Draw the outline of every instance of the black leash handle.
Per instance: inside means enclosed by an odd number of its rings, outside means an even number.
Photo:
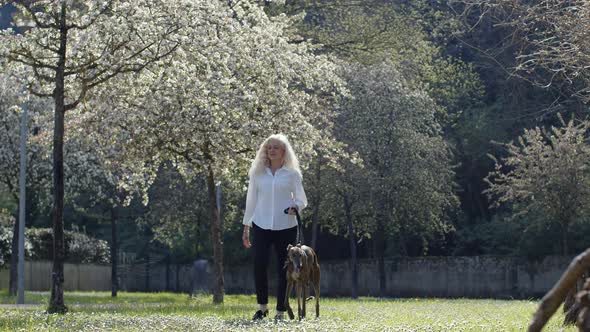
[[[284,213],[287,214],[289,213],[289,209],[292,208],[295,210],[295,214],[297,222],[297,240],[296,240],[298,245],[302,244],[303,240],[302,225],[300,215],[297,208],[293,207],[289,207],[284,210]]]

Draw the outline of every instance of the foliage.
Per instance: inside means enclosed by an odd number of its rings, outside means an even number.
[[[483,177],[504,161],[502,147],[490,141],[507,142],[521,134],[522,128],[558,126],[559,121],[549,115],[557,109],[579,115],[588,110],[581,102],[588,101],[588,4],[584,2],[488,0],[452,1],[452,8],[443,0],[392,1],[306,0],[269,1],[70,1],[67,61],[65,139],[66,222],[85,226],[91,235],[109,239],[105,212],[115,205],[122,215],[120,231],[134,234],[120,242],[125,250],[168,251],[175,259],[188,260],[198,254],[212,253],[207,221],[210,217],[206,178],[210,173],[223,189],[225,256],[230,264],[250,260],[239,240],[240,215],[243,208],[247,168],[260,141],[270,133],[282,131],[289,136],[304,166],[304,183],[311,204],[302,218],[319,220],[322,228],[343,238],[351,234],[345,222],[344,193],[350,195],[355,238],[369,243],[359,246],[359,256],[370,256],[378,217],[388,220],[388,238],[400,243],[400,253],[517,254],[532,256],[555,253],[562,226],[538,200],[559,194],[534,193],[535,201],[515,196],[496,210],[489,210]],[[59,37],[54,29],[37,29],[35,19],[50,23],[61,2],[23,2],[15,17],[23,26],[19,34],[4,30],[0,47],[0,203],[16,209],[20,108],[25,100],[29,111],[28,165],[27,220],[37,226],[48,226],[51,186],[50,172],[54,106],[35,94],[48,96],[53,90],[53,50]],[[586,211],[580,202],[565,231],[573,248],[585,247]],[[540,187],[561,188],[562,174],[554,169]],[[564,162],[569,152],[539,149]],[[525,211],[516,224],[505,221],[503,215]],[[503,164],[501,174],[513,174],[518,165]],[[137,207],[133,194],[141,195],[148,207]],[[340,258],[347,257],[334,245],[326,245]],[[543,144],[550,145],[551,138],[540,128]],[[490,153],[503,160],[496,163],[485,155]],[[505,183],[516,192],[523,192],[518,185]],[[499,203],[500,194],[487,191]],[[14,86],[29,86],[25,93]],[[29,63],[29,54],[40,61]],[[449,235],[452,223],[457,233]]]
[[[590,159],[590,147],[586,140],[590,122],[582,121],[576,124],[573,119],[566,123],[562,120],[562,127],[552,127],[548,130],[538,127],[526,130],[517,143],[511,142],[504,145],[507,155],[499,160],[492,156],[496,163],[495,169],[486,178],[490,188],[485,191],[493,200],[495,206],[511,203],[515,217],[525,214],[542,215],[545,222],[558,222],[562,228],[562,253],[567,254],[567,235],[569,226],[581,216],[588,212],[590,200],[590,171],[588,163]]]
[[[110,262],[110,253],[107,241],[95,239],[83,233],[72,231],[65,231],[66,251],[65,261],[71,263],[83,263],[106,264]],[[50,261],[53,257],[53,233],[52,229],[46,228],[27,228],[25,231],[25,258],[32,260],[41,260]],[[11,255],[12,226],[0,225],[0,261],[5,263],[3,265],[8,263]]]
[[[236,178],[236,173],[246,172],[258,144],[271,132],[283,132],[288,135],[301,156],[308,156],[313,153],[310,147],[328,133],[318,131],[330,115],[320,105],[320,96],[329,97],[341,83],[334,73],[335,67],[326,56],[311,55],[312,47],[306,43],[293,43],[287,30],[292,20],[282,16],[271,19],[256,5],[243,0],[231,7],[224,2],[204,2],[201,7],[191,3],[179,9],[187,20],[187,26],[177,32],[184,42],[171,57],[141,76],[127,76],[105,89],[101,100],[112,100],[107,113],[98,114],[97,125],[117,131],[106,135],[104,142],[111,147],[117,138],[129,142],[125,152],[127,158],[136,157],[139,161],[135,165],[141,167],[134,174],[146,173],[152,181],[161,160],[170,160],[187,179],[207,172],[210,166],[216,177]],[[121,90],[118,94],[112,95],[119,85],[129,87],[129,91]]]
[[[209,238],[209,224],[207,186],[203,176],[197,176],[188,183],[174,166],[168,164],[161,167],[155,180],[148,193],[149,197],[149,202],[146,213],[141,216],[138,221],[140,227],[150,229],[153,233],[153,239],[169,248],[176,260],[191,261],[198,257],[210,257],[212,250]],[[239,246],[233,245],[239,243],[231,240],[237,234],[239,240],[242,233],[241,224],[242,210],[245,199],[243,189],[231,186],[240,181],[221,181],[222,199],[222,216],[224,227],[224,232],[229,239],[225,241],[227,252],[227,265],[237,264],[249,258]]]
[[[279,4],[269,3],[266,10],[274,15],[284,12],[289,14],[305,12],[305,19],[296,27],[303,40],[308,40],[318,45],[318,52],[334,55],[345,62],[345,69],[352,102],[360,95],[375,87],[365,87],[357,91],[364,81],[362,65],[375,68],[389,66],[395,69],[405,89],[429,95],[437,124],[453,135],[451,128],[460,118],[463,112],[474,108],[483,91],[479,80],[472,66],[446,52],[445,48],[459,28],[458,21],[441,1],[384,2],[380,1],[328,1],[324,2],[297,0]],[[315,197],[315,191],[321,191],[321,196],[332,195],[339,190],[351,194],[358,202],[352,212],[357,215],[355,227],[360,237],[367,237],[375,225],[375,210],[394,210],[393,206],[381,207],[371,202],[376,197],[385,197],[379,189],[371,193],[367,188],[377,188],[381,185],[374,180],[375,175],[364,152],[363,159],[368,169],[362,170],[355,165],[358,161],[348,162],[345,157],[340,160],[339,174],[320,164],[322,181],[311,181],[310,197]],[[359,151],[362,156],[364,148],[355,134],[371,136],[367,141],[386,142],[392,139],[387,131],[373,130],[372,125],[385,127],[393,120],[376,117],[375,121],[363,119],[374,115],[369,111],[349,117],[340,115],[336,119],[335,128],[340,140],[350,145],[345,151],[352,153]],[[343,209],[338,202],[342,201],[337,195],[326,200],[322,199],[322,206],[319,213],[324,227],[334,232],[346,232],[346,227],[337,226],[343,219]],[[375,100],[370,94],[356,104],[387,106],[387,97]],[[411,225],[402,238],[414,232],[425,244],[431,236]],[[397,87],[397,82],[386,81],[394,86],[387,93],[403,95],[406,91]],[[420,109],[420,102],[408,97],[405,107]],[[413,186],[420,187],[418,180],[410,176],[405,180]],[[452,204],[456,204],[456,198],[452,192],[448,199]],[[397,169],[398,174],[405,174],[407,170]],[[390,154],[385,154],[383,160],[392,158]],[[390,201],[395,202],[396,198],[388,197]],[[343,113],[355,113],[352,109]],[[339,110],[350,105],[339,106]],[[380,154],[372,150],[371,155]],[[396,202],[394,206],[405,206]],[[352,135],[346,131],[356,131]],[[391,184],[392,189],[399,187]]]
[[[12,233],[11,229],[15,223],[15,219],[4,209],[0,209],[0,230],[2,231],[0,234],[0,253],[6,253],[11,251]],[[8,263],[8,259],[7,255],[0,254],[0,267],[4,266]]]
[[[344,125],[339,132],[342,139],[358,152],[364,163],[373,201],[380,200],[385,204],[383,209],[392,232],[411,233],[419,234],[424,241],[433,233],[444,233],[452,229],[446,213],[457,205],[453,187],[454,174],[451,163],[451,153],[442,136],[441,128],[436,118],[437,106],[424,92],[411,89],[392,63],[384,63],[370,66],[350,65],[345,73],[354,98],[347,99],[342,107],[340,123]],[[379,204],[373,209],[380,209]]]
[[[64,159],[65,113],[77,108],[91,90],[122,73],[139,72],[149,64],[171,53],[177,46],[179,42],[165,38],[177,28],[172,15],[153,16],[149,9],[158,2],[116,1],[60,1],[56,2],[34,1],[1,1],[0,5],[11,4],[17,7],[17,25],[24,28],[23,34],[17,34],[11,29],[2,30],[0,34],[0,58],[11,63],[22,64],[32,71],[25,83],[30,93],[40,97],[50,97],[54,100],[52,157],[53,171],[53,207],[52,212],[54,235],[54,247],[52,287],[52,296],[48,311],[64,313],[67,309],[63,302],[63,262],[65,254],[63,213],[64,209]],[[148,19],[154,24],[145,24]],[[168,8],[161,3],[161,9]]]
[[[300,155],[311,155],[313,143],[330,137],[324,126],[331,116],[322,105],[341,89],[341,82],[334,73],[335,66],[328,57],[313,54],[309,43],[293,43],[288,28],[294,19],[283,16],[269,18],[260,6],[250,1],[231,3],[219,1],[186,1],[168,4],[180,25],[170,36],[179,42],[168,57],[149,66],[147,70],[139,74],[122,76],[103,85],[98,95],[83,106],[90,109],[105,108],[105,113],[89,112],[85,123],[95,128],[103,128],[99,147],[108,151],[113,146],[120,148],[115,165],[129,175],[120,181],[120,187],[127,192],[142,193],[147,204],[147,188],[153,183],[159,166],[165,162],[171,162],[188,182],[200,176],[206,179],[210,228],[217,288],[214,292],[214,302],[223,302],[223,253],[222,231],[214,204],[214,187],[216,182],[240,179],[239,174],[246,173],[256,146],[271,133],[282,132],[289,135]]]
[[[465,225],[450,237],[453,244],[452,255],[459,256],[486,255],[506,255],[524,257],[528,259],[537,259],[560,252],[560,226],[556,223],[548,224],[538,221],[542,216],[531,215],[518,217],[516,221],[504,212],[497,212],[490,221],[485,220],[473,222],[469,225]],[[584,242],[579,240],[571,243],[579,245]]]
[[[53,107],[46,98],[40,98],[30,94],[26,90],[20,91],[13,87],[23,85],[27,75],[30,75],[23,66],[16,64],[5,64],[0,73],[0,146],[0,180],[14,201],[18,202],[19,188],[18,184],[20,151],[21,106],[27,107],[27,176],[26,180],[27,188],[27,200],[29,204],[37,205],[36,210],[43,210],[50,207],[52,182],[51,177],[51,149],[53,142],[53,124],[51,119]],[[108,186],[113,187],[116,180],[100,162],[96,149],[86,133],[72,129],[65,140],[64,153],[64,169],[66,180],[65,197],[67,202],[76,205],[76,197],[80,195],[92,195],[92,203],[107,199],[114,200],[113,193],[108,191]],[[72,117],[66,121],[68,128],[74,128],[79,119]]]
[[[136,1],[78,1],[49,3],[41,1],[22,2],[2,1],[2,5],[9,2],[17,7],[17,25],[25,28],[23,34],[17,34],[11,29],[2,30],[2,48],[0,52],[8,61],[23,64],[34,72],[26,80],[30,93],[45,97],[51,97],[55,82],[55,72],[65,68],[64,74],[65,78],[66,110],[73,109],[86,98],[86,94],[93,88],[122,72],[137,71],[148,63],[174,49],[176,42],[164,39],[174,27],[175,21],[169,19],[172,15],[166,18],[153,16],[146,10],[150,4],[158,4],[147,1],[140,3]],[[60,18],[65,20],[64,28],[67,34],[67,59],[61,69],[58,60],[62,31]],[[148,17],[153,21],[151,25],[144,24]]]
[[[454,34],[458,33],[459,21],[446,9],[446,5],[440,1],[418,1],[393,3],[376,0],[362,1],[349,1],[339,0],[323,2],[301,0],[287,2],[284,11],[291,13],[305,11],[306,18],[299,26],[298,32],[306,39],[318,44],[321,51],[335,55],[350,62],[368,65],[391,61],[412,88],[426,91],[442,110],[438,115],[445,123],[452,124],[462,112],[480,98],[483,91],[479,80],[472,66],[459,58],[445,53],[444,48]]]
[[[355,241],[371,238],[371,234],[375,229],[375,225],[372,210],[372,203],[370,199],[370,187],[369,180],[366,176],[368,171],[351,161],[343,161],[342,171],[338,171],[330,168],[324,169],[321,180],[325,182],[322,187],[322,200],[320,220],[320,224],[321,228],[328,231],[333,234],[342,236],[348,238],[352,236]],[[347,207],[349,210],[352,223],[352,229],[349,228],[347,222]]]
[[[97,240],[83,233],[72,231],[65,231],[65,246],[66,248],[65,261],[73,263],[85,263],[108,264],[110,261],[110,253],[108,243],[103,240]],[[32,254],[31,258],[35,260],[51,260],[53,256],[52,251],[53,240],[52,229],[39,229],[29,228],[26,233],[32,246]]]
[[[487,153],[500,154],[499,147],[491,142],[506,142],[516,139],[525,127],[557,125],[556,111],[579,114],[585,113],[583,105],[564,93],[555,85],[546,89],[522,79],[513,71],[519,60],[517,56],[522,49],[517,26],[501,25],[496,17],[479,5],[484,1],[450,1],[449,8],[455,12],[455,18],[464,24],[459,33],[452,36],[452,42],[446,47],[447,51],[458,56],[476,71],[485,89],[485,94],[476,102],[464,108],[455,125],[448,133],[448,137],[456,149],[458,166],[457,170],[462,212],[465,216],[466,226],[475,222],[487,222],[493,219],[496,212],[489,209],[488,199],[482,192],[487,186],[483,179],[493,168],[493,161],[487,157]]]
[[[25,77],[29,74],[23,66],[5,64],[0,66],[0,180],[14,200],[18,201],[19,182],[20,138],[22,111],[23,106],[27,108],[27,149],[26,153],[27,173],[27,186],[31,189],[35,188],[39,193],[38,197],[43,197],[49,193],[41,188],[48,187],[51,165],[47,157],[48,146],[41,141],[39,135],[48,125],[49,119],[45,114],[50,107],[46,100],[30,95],[22,86]],[[21,89],[15,88],[21,86]]]
[[[140,220],[140,225],[149,228],[153,231],[154,239],[169,248],[177,259],[193,259],[198,256],[210,256],[211,252],[208,236],[208,206],[206,184],[203,178],[199,177],[190,182],[186,182],[174,167],[164,165],[159,171],[156,180],[149,190],[149,203],[147,207],[147,212]]]
[[[583,0],[566,1],[552,0],[521,1],[509,0],[480,0],[472,1],[454,0],[464,5],[464,13],[477,12],[480,18],[477,22],[481,22],[488,16],[496,27],[511,29],[512,36],[510,42],[515,43],[515,63],[513,70],[515,74],[545,88],[554,87],[568,95],[572,95],[585,101],[590,100],[590,76],[587,68],[590,63],[589,42],[587,32],[590,28],[590,3]]]

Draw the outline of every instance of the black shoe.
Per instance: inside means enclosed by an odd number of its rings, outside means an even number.
[[[256,321],[257,320],[261,320],[268,315],[269,311],[268,310],[262,311],[263,310],[258,310],[254,315],[252,319],[252,320]]]

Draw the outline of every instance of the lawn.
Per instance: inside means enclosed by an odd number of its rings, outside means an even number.
[[[269,319],[256,323],[249,320],[255,309],[255,297],[251,295],[226,295],[224,305],[218,306],[211,305],[211,297],[203,295],[191,298],[184,294],[162,293],[120,293],[114,300],[107,292],[67,292],[65,298],[71,312],[64,315],[48,315],[43,312],[50,294],[43,292],[30,292],[26,294],[26,309],[14,309],[10,304],[15,304],[15,298],[7,296],[6,290],[1,290],[0,297],[0,330],[5,331],[121,331],[229,331],[442,331],[524,331],[537,305],[537,301],[454,299],[388,299],[362,298],[355,300],[344,298],[321,299],[321,319],[309,318],[300,322],[287,320],[278,322]],[[563,317],[560,310],[558,315],[552,319],[545,331],[577,331],[573,326],[563,329],[560,323]],[[271,309],[270,317],[275,316]],[[277,300],[271,299],[271,304]]]

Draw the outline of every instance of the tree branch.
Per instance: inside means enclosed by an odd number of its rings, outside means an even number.
[[[538,308],[533,317],[533,319],[528,328],[528,332],[540,332],[545,325],[564,300],[569,290],[571,290],[575,285],[577,281],[590,266],[590,249],[587,249],[586,251],[574,258],[567,269],[555,285],[543,298]]]
[[[54,78],[41,73],[40,71],[39,73],[39,68],[35,66],[31,66],[36,77],[37,77],[42,80],[44,80],[50,82],[54,79]]]
[[[29,14],[35,23],[35,24],[38,28],[47,29],[59,29],[59,26],[56,24],[44,23],[40,21],[39,20],[36,16],[32,6],[35,2],[36,1],[17,0],[13,3],[22,6]]]
[[[139,63],[135,64],[121,65],[115,70],[111,73],[93,82],[88,84],[89,89],[106,81],[119,74],[125,73],[136,72],[140,71],[150,64],[168,56],[170,54],[176,50],[179,45],[180,44],[176,44],[172,49],[165,53],[155,57],[148,60],[142,64]],[[96,76],[92,79],[96,79],[99,75],[94,75]],[[107,71],[102,71],[103,73]]]
[[[35,90],[33,90],[32,86],[29,86],[28,89],[29,92],[34,95],[38,97],[45,98],[53,97],[53,93],[50,94],[46,93],[42,93]]]
[[[107,54],[113,54],[115,53],[126,45],[128,41],[124,41],[116,45],[109,50],[108,45],[110,44],[105,42],[105,46],[102,51],[100,56],[98,58],[94,58],[80,65],[74,67],[64,73],[65,76],[69,76],[81,73],[81,72],[92,69],[96,69],[98,67],[97,62]]]
[[[34,41],[35,45],[36,44],[42,48],[50,51],[56,53],[58,53],[58,49],[52,48],[51,46],[47,45],[41,43],[40,40],[36,39]]]
[[[83,25],[71,24],[67,26],[66,25],[66,29],[73,29],[84,30],[91,26],[91,25],[95,23],[98,18],[106,13],[111,7],[113,1],[109,0],[103,9],[96,15],[86,24]]]
[[[45,68],[53,70],[57,70],[57,66],[54,66],[40,62],[37,58],[33,57],[32,54],[22,53],[19,51],[11,51],[12,55],[7,58],[10,60],[19,62],[28,66],[41,68]],[[21,57],[25,59],[18,58]],[[17,57],[13,56],[16,55]],[[26,61],[29,60],[31,61]]]
[[[75,108],[85,97],[89,89],[86,81],[84,80],[83,79],[82,86],[79,96],[74,102],[65,105],[64,110],[67,111]]]

